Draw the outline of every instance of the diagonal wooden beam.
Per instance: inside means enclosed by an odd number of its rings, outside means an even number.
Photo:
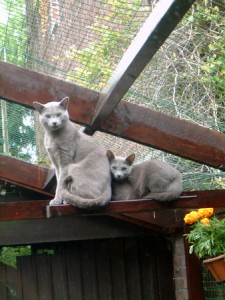
[[[92,119],[91,126],[86,128],[85,132],[92,135],[108,117],[143,70],[173,30],[183,17],[195,0],[187,0],[183,1],[179,0],[165,0],[158,3],[143,25],[128,49],[125,53],[113,74],[112,75],[106,87],[100,96],[97,108]]]

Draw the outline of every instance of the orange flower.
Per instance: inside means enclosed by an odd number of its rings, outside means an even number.
[[[200,208],[199,210],[198,208],[198,213],[200,218],[207,218],[212,216],[214,212],[214,209],[212,208]]]
[[[184,218],[184,222],[187,224],[192,224],[198,220],[199,219],[199,215],[197,211],[191,211],[190,213],[186,214]]]
[[[209,218],[204,218],[200,220],[201,223],[206,226],[209,226],[210,220]]]

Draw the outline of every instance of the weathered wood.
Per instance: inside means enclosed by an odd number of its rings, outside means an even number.
[[[82,215],[94,215],[111,214],[115,214],[143,212],[154,210],[160,210],[180,208],[186,208],[195,207],[199,206],[196,195],[192,195],[190,196],[186,196],[177,200],[168,203],[151,200],[137,200],[121,201],[117,201],[109,202],[107,206],[92,211],[88,211],[84,210],[82,211],[71,205],[49,206],[46,207],[47,217],[52,217],[81,214]]]
[[[39,219],[46,218],[46,207],[49,203],[49,200],[37,200],[39,201],[13,202],[0,203],[0,221],[7,220],[14,220],[33,219]],[[1,227],[1,222],[0,225]]]
[[[51,101],[58,101],[67,95],[70,99],[70,103],[69,106],[70,112],[76,122],[84,124],[90,124],[91,118],[93,114],[97,100],[99,96],[99,93],[64,81],[22,68],[4,62],[0,62],[0,95],[1,97],[29,107],[33,108],[33,101],[37,101],[44,103]]]
[[[143,70],[166,39],[183,17],[195,0],[182,1],[178,0],[168,0],[163,2],[158,3],[143,25],[131,44],[123,56],[116,69],[110,78],[99,99],[96,111],[92,119],[91,126],[86,129],[86,133],[92,133],[96,130],[101,128],[101,124],[105,121]]]
[[[150,232],[145,229],[138,226],[117,220],[111,217],[102,216],[83,218],[71,216],[72,217],[66,217],[46,219],[32,219],[9,221],[0,221],[0,246],[28,244],[36,244],[68,241],[96,239],[107,238],[126,237],[133,236],[146,235]]]
[[[0,179],[13,183],[44,194],[52,197],[54,189],[53,188],[45,191],[43,190],[45,183],[45,181],[49,171],[49,169],[20,160],[8,156],[0,155]]]
[[[99,130],[115,135],[180,156],[211,166],[225,170],[225,135],[221,133],[209,129],[187,121],[178,119],[159,112],[153,111],[140,106],[122,101],[112,113]],[[69,107],[70,116],[72,120],[83,124],[90,125],[90,119],[93,114],[97,101],[98,93],[82,88],[82,92],[78,92],[80,87],[73,85],[69,87],[67,92],[68,83],[60,81],[59,85],[56,79],[17,67],[6,63],[0,62],[0,79],[1,83],[0,90],[0,96],[21,104],[33,108],[33,100],[38,100],[43,103],[50,100],[56,100],[62,97],[55,97],[54,86],[63,91],[61,96],[68,95],[71,97],[71,103]]]
[[[112,134],[158,149],[174,154],[181,157],[186,158],[223,170],[225,170],[225,134],[221,133],[187,121],[178,119],[174,117],[133,104],[126,102],[121,102],[106,121],[100,129],[106,132]]]
[[[184,240],[185,250],[185,256],[187,271],[187,280],[188,288],[189,300],[194,300],[198,299],[199,300],[205,300],[204,293],[202,277],[201,262],[194,254],[189,255],[189,246],[188,242],[185,238]],[[189,231],[190,227],[188,226],[184,226],[184,232],[186,233]]]
[[[12,280],[6,276],[5,271],[8,267],[3,264],[3,275],[0,279],[4,289],[0,297],[1,300],[23,300],[27,299],[32,300],[120,300],[139,300],[144,299],[165,300],[174,300],[174,294],[170,292],[173,288],[171,271],[172,257],[172,252],[167,248],[167,239],[151,236],[146,236],[143,238],[137,237],[127,238],[80,241],[49,245],[52,251],[52,255],[32,253],[30,256],[21,256],[17,258],[17,265],[14,271],[20,274],[21,289],[19,294],[15,295],[13,291],[16,286]],[[163,258],[161,264],[164,263],[162,273],[160,263],[161,257]],[[0,264],[0,274],[2,269]]]

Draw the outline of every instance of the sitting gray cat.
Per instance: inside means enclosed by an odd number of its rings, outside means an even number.
[[[181,175],[178,170],[177,170],[169,164],[159,160],[151,160],[132,166],[136,154],[132,154],[126,158],[122,157],[116,156],[108,149],[107,154],[109,160],[112,177],[112,200],[150,199],[154,199],[160,201],[170,201],[179,197],[182,191],[182,184]]]
[[[39,113],[40,121],[45,130],[45,136],[44,143],[51,161],[55,169],[57,181],[57,185],[55,198],[50,201],[50,205],[58,205],[63,203],[64,201],[80,208],[86,208],[106,205],[111,198],[110,171],[109,162],[107,158],[106,151],[100,143],[92,137],[80,132],[70,120],[67,109],[69,98],[66,97],[59,102],[50,102],[46,104],[35,102],[33,104],[35,108]]]

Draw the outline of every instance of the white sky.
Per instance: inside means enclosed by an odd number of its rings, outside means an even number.
[[[0,4],[0,23],[5,24],[7,24],[8,18],[8,13],[6,9],[5,8],[4,4]]]

